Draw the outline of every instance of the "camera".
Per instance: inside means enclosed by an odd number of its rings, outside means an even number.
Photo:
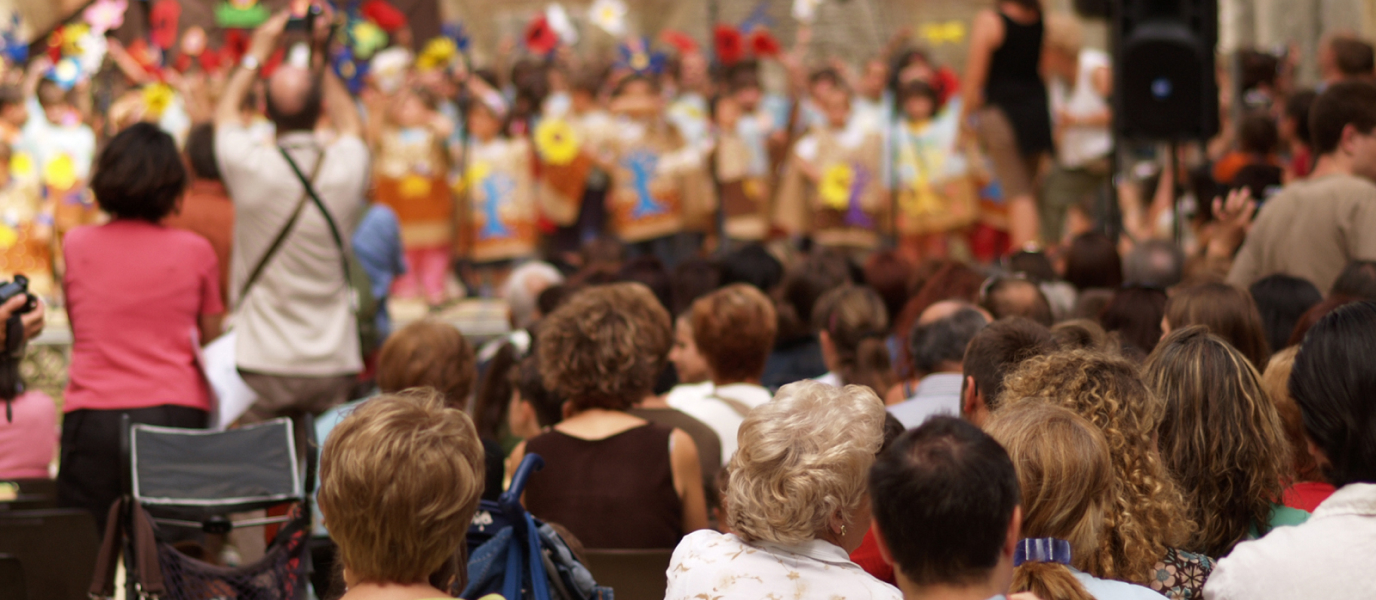
[[[9,282],[0,282],[0,306],[8,302],[16,296],[23,295],[27,297],[26,303],[14,314],[25,314],[30,312],[37,308],[38,299],[28,292],[28,287],[29,281],[24,275],[15,275],[13,281]]]
[[[315,20],[323,13],[322,9],[317,5],[311,4],[301,17],[294,16],[288,20],[285,29],[287,31],[300,31],[309,33],[314,30]]]

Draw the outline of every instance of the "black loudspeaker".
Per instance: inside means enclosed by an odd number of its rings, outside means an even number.
[[[1109,0],[1074,0],[1073,5],[1076,12],[1082,17],[1088,19],[1106,19],[1109,15]]]
[[[1115,129],[1121,138],[1132,140],[1203,140],[1217,135],[1219,128],[1219,95],[1215,67],[1215,52],[1218,35],[1218,0],[1113,0],[1110,10],[1112,19],[1111,32],[1115,57],[1114,74]]]

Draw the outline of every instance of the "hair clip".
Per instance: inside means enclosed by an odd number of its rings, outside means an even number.
[[[1029,538],[1020,540],[1015,550],[1013,565],[1016,567],[1029,562],[1045,562],[1062,564],[1067,566],[1071,564],[1071,547],[1068,541],[1055,538]]]

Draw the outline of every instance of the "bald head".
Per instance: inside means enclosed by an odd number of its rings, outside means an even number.
[[[267,115],[276,126],[279,133],[314,130],[322,112],[321,99],[321,84],[319,76],[304,68],[283,63],[275,69],[267,84]]]
[[[977,311],[985,317],[986,321],[994,321],[993,317],[984,309],[969,302],[957,300],[943,300],[933,304],[923,311],[915,325],[920,326],[928,325],[951,316],[963,309],[969,308]]]
[[[1015,278],[1001,278],[990,285],[981,304],[996,320],[1008,317],[1022,317],[1030,319],[1048,328],[1054,321],[1049,302],[1038,286],[1029,281]]]

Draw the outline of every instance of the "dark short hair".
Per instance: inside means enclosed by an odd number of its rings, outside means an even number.
[[[719,266],[721,277],[720,283],[724,286],[736,283],[746,283],[768,293],[777,288],[784,276],[783,264],[776,258],[761,244],[753,243],[742,247],[726,256]]]
[[[987,326],[974,336],[966,350],[963,362],[963,374],[967,377],[973,377],[978,392],[982,394],[990,411],[996,410],[995,404],[1002,393],[1005,377],[1024,361],[1033,357],[1049,354],[1055,350],[1055,344],[1050,330],[1042,325],[1027,319],[1017,317],[997,321]]]
[[[927,324],[918,324],[913,327],[908,339],[910,356],[913,367],[920,373],[931,373],[943,362],[959,362],[963,360],[967,346],[977,333],[989,323],[986,317],[973,307],[965,307],[950,315]]]
[[[1346,296],[1363,300],[1376,300],[1376,261],[1369,261],[1357,260],[1348,264],[1335,281],[1329,293],[1330,296]]]
[[[1256,304],[1264,326],[1269,345],[1274,350],[1279,350],[1288,346],[1288,339],[1302,316],[1311,308],[1323,301],[1323,294],[1308,280],[1283,274],[1275,274],[1257,281],[1250,286],[1249,292]]]
[[[1167,301],[1165,317],[1173,329],[1181,328],[1191,325],[1204,325],[1213,333],[1228,342],[1244,354],[1258,371],[1264,370],[1269,361],[1271,349],[1267,339],[1267,333],[1255,302],[1247,291],[1222,283],[1206,283],[1176,290]]]
[[[1279,145],[1279,135],[1277,125],[1273,117],[1263,111],[1253,111],[1243,116],[1238,125],[1238,141],[1239,151],[1268,155],[1276,150]]]
[[[278,132],[307,131],[314,130],[320,119],[323,111],[323,97],[322,78],[317,74],[312,74],[310,86],[300,109],[291,113],[283,112],[274,99],[272,92],[266,93],[266,115],[275,125]]]
[[[929,82],[918,80],[902,84],[898,91],[898,101],[900,107],[911,99],[918,98],[926,98],[932,103],[932,107],[934,112],[940,108],[940,94]]]
[[[887,313],[892,316],[900,313],[909,299],[909,287],[914,271],[914,266],[896,250],[873,253],[865,262],[862,270],[864,283],[874,289],[883,300]]]
[[[1049,302],[1045,295],[1036,284],[1028,280],[1016,277],[999,276],[991,280],[981,295],[980,304],[996,319],[1011,317],[1021,317],[1030,319],[1048,327],[1054,323],[1054,316]],[[1021,290],[1031,292],[1030,300],[1025,297],[1015,297]]]
[[[1117,288],[1123,283],[1122,262],[1115,244],[1111,238],[1099,232],[1086,232],[1073,238],[1066,256],[1065,279],[1078,290],[1094,288]]]
[[[1133,285],[1117,290],[1099,316],[1099,322],[1107,331],[1118,333],[1123,343],[1140,351],[1145,355],[1151,353],[1162,337],[1161,321],[1165,313],[1168,297],[1164,290],[1154,287]]]
[[[1348,36],[1339,36],[1331,39],[1329,45],[1333,55],[1335,65],[1341,74],[1348,77],[1360,77],[1371,76],[1376,69],[1376,55],[1371,44],[1363,40]]]
[[[691,307],[694,301],[716,290],[720,285],[720,273],[716,264],[706,258],[694,257],[680,264],[674,268],[670,278],[672,304],[671,315],[681,315]]]
[[[875,521],[892,554],[896,569],[915,585],[968,585],[984,581],[998,564],[1020,496],[1018,478],[1012,461],[1001,445],[974,425],[957,418],[938,416],[899,437],[890,448],[882,453],[871,468],[869,485]]]
[[[194,126],[189,132],[185,146],[185,153],[193,174],[197,179],[218,181],[222,178],[215,157],[214,125],[207,123]]]
[[[521,399],[532,406],[539,426],[543,428],[555,425],[563,419],[562,411],[565,399],[544,385],[538,355],[533,353],[517,364],[510,374],[512,387],[520,393]]]
[[[673,306],[673,288],[669,273],[662,262],[654,256],[640,256],[624,263],[618,272],[616,278],[618,282],[640,283],[650,289],[655,297],[666,310],[671,310]]]
[[[91,188],[101,209],[117,218],[137,219],[157,223],[173,211],[179,199],[188,186],[188,175],[175,142],[171,136],[154,125],[146,123],[137,123],[122,131],[111,139],[99,156],[91,182]]]
[[[1352,483],[1376,483],[1376,368],[1370,360],[1376,353],[1376,337],[1370,333],[1376,330],[1376,303],[1360,302],[1340,307],[1321,320],[1307,334],[1296,358],[1289,384],[1290,392],[1299,406],[1308,438],[1323,451],[1328,463],[1324,470],[1328,482],[1339,487]]]
[[[1347,81],[1333,84],[1316,99],[1310,115],[1310,128],[1314,150],[1317,155],[1331,154],[1339,147],[1345,126],[1351,125],[1361,134],[1370,134],[1376,127],[1376,83],[1364,81]]]
[[[1295,136],[1306,146],[1312,145],[1312,137],[1309,119],[1312,107],[1318,96],[1317,92],[1311,89],[1295,91],[1287,98],[1285,106],[1285,116],[1295,121]]]

